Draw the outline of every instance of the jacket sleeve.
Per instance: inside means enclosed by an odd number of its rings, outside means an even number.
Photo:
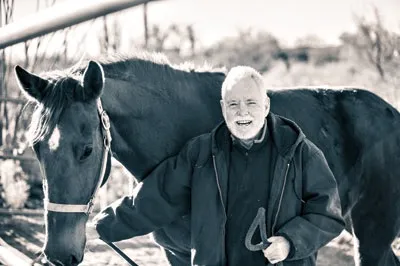
[[[307,162],[303,171],[303,198],[304,202],[301,215],[297,216],[288,222],[279,229],[276,235],[281,235],[288,239],[291,244],[291,250],[287,259],[292,260],[302,259],[311,255],[341,233],[345,224],[341,212],[341,207],[338,193],[337,184],[324,156],[322,152],[315,146],[311,145],[312,149],[309,153]]]
[[[192,173],[192,164],[189,154],[190,151],[188,143],[177,156],[167,159],[157,166],[138,186],[135,190],[134,196],[125,197],[114,202],[99,213],[93,220],[101,239],[111,242],[118,241],[141,235],[147,234],[174,221],[175,219],[188,213],[190,209],[190,188]]]

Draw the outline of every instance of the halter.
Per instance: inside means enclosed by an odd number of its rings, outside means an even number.
[[[87,205],[65,204],[61,204],[49,202],[47,198],[46,200],[45,198],[44,205],[45,210],[49,211],[67,213],[84,213],[89,216],[93,209],[94,204],[93,202],[96,195],[104,179],[107,164],[108,154],[110,151],[111,144],[110,121],[108,116],[102,106],[100,97],[97,102],[97,108],[100,119],[102,125],[101,129],[103,137],[103,142],[104,146],[102,162],[100,173],[100,177],[98,181],[94,191]],[[132,260],[121,250],[115,245],[111,242],[109,242],[102,240],[122,257],[126,261],[133,266],[137,266],[137,264]],[[34,262],[41,259],[42,253]]]
[[[97,101],[97,108],[102,126],[101,129],[104,140],[103,142],[104,146],[100,176],[99,180],[91,197],[89,201],[86,205],[66,204],[61,204],[49,202],[49,200],[45,198],[44,205],[44,209],[48,211],[67,213],[84,213],[88,215],[91,213],[94,205],[93,201],[104,179],[107,164],[108,154],[110,151],[111,144],[110,121],[108,116],[102,106],[100,98]]]

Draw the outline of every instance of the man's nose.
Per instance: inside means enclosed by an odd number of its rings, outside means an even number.
[[[243,102],[240,102],[239,104],[239,108],[238,112],[239,110],[238,114],[242,116],[245,115],[249,114],[248,113],[248,109],[247,105]]]

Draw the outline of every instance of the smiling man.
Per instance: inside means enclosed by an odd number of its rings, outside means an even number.
[[[270,113],[270,103],[262,77],[258,72],[249,67],[241,66],[231,69],[222,85],[221,96],[221,105],[224,121],[211,132],[197,137],[188,142],[176,156],[167,159],[154,169],[137,190],[135,197],[126,197],[112,204],[95,217],[95,227],[101,238],[107,241],[117,241],[148,233],[170,223],[184,215],[190,215],[191,237],[190,252],[180,265],[263,265],[281,262],[285,265],[315,265],[317,250],[338,235],[344,228],[336,182],[321,151],[305,137],[301,130],[294,122]],[[259,243],[263,238],[258,234],[248,234],[254,219],[260,209],[266,211],[266,222],[260,226],[267,228],[263,248],[254,251],[248,241]]]
[[[243,144],[250,147],[256,136],[260,132],[262,127],[263,127],[270,108],[270,102],[266,92],[266,88],[260,75],[251,68],[243,67],[235,67],[237,68],[232,68],[223,84],[221,92],[222,100],[220,101],[223,115],[228,128],[234,137],[235,136]]]

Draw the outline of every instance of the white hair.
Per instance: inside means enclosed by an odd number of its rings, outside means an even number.
[[[257,86],[261,91],[262,93],[266,95],[267,91],[267,89],[264,83],[264,81],[261,75],[258,71],[251,67],[247,66],[238,66],[231,68],[231,69],[228,73],[222,85],[221,92],[221,98],[224,99],[224,97],[227,91],[231,89],[234,85],[243,80],[243,79],[250,78],[255,82]]]

